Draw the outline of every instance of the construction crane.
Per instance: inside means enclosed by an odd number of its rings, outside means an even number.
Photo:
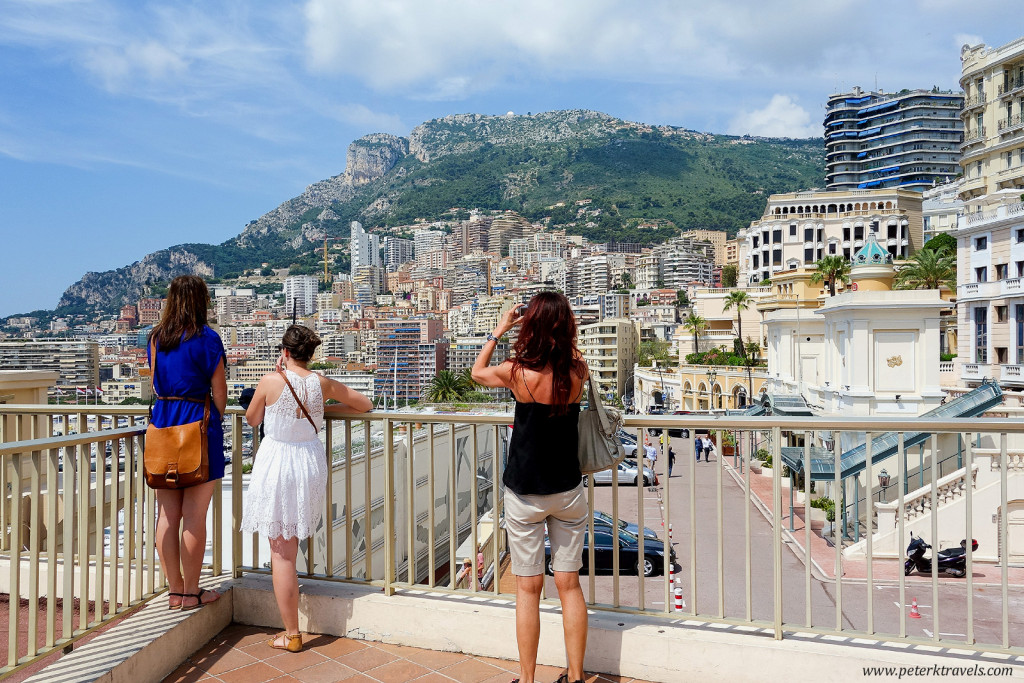
[[[323,252],[324,270],[324,281],[326,285],[331,286],[331,279],[329,270],[328,247],[328,242],[343,239],[340,237],[329,237],[325,235],[324,240]]]

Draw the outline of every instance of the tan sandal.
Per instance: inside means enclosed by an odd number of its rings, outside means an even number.
[[[284,650],[295,653],[302,651],[303,647],[302,633],[293,634],[282,633],[269,641],[268,644],[271,648]],[[284,640],[283,645],[277,642],[283,638]]]

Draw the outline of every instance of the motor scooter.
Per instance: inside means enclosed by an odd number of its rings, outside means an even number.
[[[966,539],[963,539],[959,548],[948,548],[937,551],[938,571],[958,578],[966,576]],[[933,548],[920,537],[914,537],[911,532],[911,539],[907,549],[907,557],[904,570],[906,575],[910,575],[915,568],[921,574],[930,574],[932,570],[932,559],[924,557],[925,551]],[[978,547],[977,539],[972,539],[972,551],[976,551]]]

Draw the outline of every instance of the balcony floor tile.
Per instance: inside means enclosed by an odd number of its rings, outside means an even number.
[[[165,679],[164,683],[222,682],[227,683],[259,683],[293,681],[305,683],[437,683],[509,683],[518,673],[518,662],[451,652],[445,652],[325,635],[310,634],[304,637],[305,649],[300,653],[289,653],[271,648],[265,643],[280,631],[276,629],[232,624],[201,648]],[[608,674],[587,673],[586,683],[631,683],[634,679]],[[562,668],[537,665],[536,680],[542,683],[555,681],[563,672]]]

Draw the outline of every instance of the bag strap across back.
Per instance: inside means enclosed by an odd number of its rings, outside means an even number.
[[[292,385],[288,379],[284,370],[280,370],[281,375],[292,394],[296,402],[301,409],[306,418],[314,428],[314,432],[318,432],[318,428],[309,413],[307,409],[295,391]]]

